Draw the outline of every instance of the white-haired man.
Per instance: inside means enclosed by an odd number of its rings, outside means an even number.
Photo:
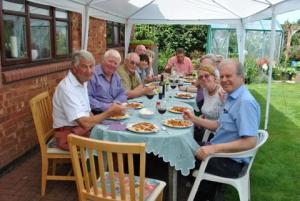
[[[129,53],[127,57],[124,62],[125,63],[119,67],[121,68],[118,68],[118,74],[120,75],[122,83],[123,88],[126,90],[126,95],[127,95],[129,99],[137,97],[148,94],[148,93],[152,93],[152,89],[148,87],[144,87],[137,73],[136,68],[137,70],[137,66],[140,62],[140,59],[137,53]]]
[[[121,57],[119,51],[112,49],[108,49],[104,54],[103,60],[102,64],[96,65],[94,74],[91,79],[88,83],[88,91],[91,109],[94,114],[97,114],[107,110],[113,103],[122,103],[127,101],[127,96],[122,86],[121,80],[119,76],[116,72],[119,66],[121,61]]]
[[[87,83],[91,78],[94,70],[95,60],[93,56],[89,51],[81,50],[75,53],[72,56],[71,68],[66,77],[60,82],[55,91],[53,98],[53,126],[55,134],[56,146],[59,148],[68,150],[67,136],[71,133],[82,136],[88,137],[91,129],[95,125],[114,114],[122,112],[125,108],[118,104],[112,104],[107,111],[97,115],[92,114],[89,102],[87,88]]]
[[[214,153],[238,152],[248,150],[256,146],[256,139],[258,131],[260,119],[260,108],[254,97],[253,97],[244,84],[244,69],[241,63],[232,59],[227,59],[220,63],[220,80],[222,88],[227,92],[227,97],[225,100],[224,105],[218,120],[210,120],[200,117],[196,117],[189,112],[184,112],[184,118],[190,120],[199,126],[212,130],[217,130],[214,136],[210,141],[210,145],[202,146],[196,151],[196,157],[201,160]],[[205,171],[214,174],[226,177],[237,178],[243,169],[243,167],[249,163],[249,158],[212,158],[209,162]],[[219,195],[217,189],[222,185],[214,182],[202,181],[198,190],[197,200],[214,200],[215,195]]]

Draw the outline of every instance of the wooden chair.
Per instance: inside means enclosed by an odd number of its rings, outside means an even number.
[[[123,143],[103,141],[80,137],[72,134],[68,136],[68,140],[71,154],[73,167],[76,178],[76,183],[79,197],[79,201],[91,200],[98,201],[122,200],[139,201],[147,200],[148,201],[156,200],[161,201],[163,197],[163,190],[166,184],[162,181],[146,178],[145,177],[145,143]],[[139,177],[134,175],[133,155],[138,155],[140,160],[139,173]],[[124,168],[124,161],[127,161],[128,165],[128,173],[125,173]],[[96,169],[99,170],[99,179],[96,174]],[[113,155],[116,154],[117,160],[113,160]],[[108,167],[108,172],[105,172],[106,164]],[[114,167],[118,167],[118,172],[115,171]],[[97,156],[97,161],[93,158]]]
[[[53,144],[55,144],[53,137],[54,133],[52,115],[52,104],[50,96],[48,91],[39,94],[30,100],[30,105],[32,113],[37,135],[40,147],[41,153],[42,162],[41,185],[41,195],[43,196],[45,195],[46,183],[47,180],[68,180],[75,181],[75,176],[65,175],[67,176],[56,175],[56,165],[57,159],[61,161],[66,160],[71,164],[71,157],[69,152],[54,147]],[[48,168],[50,159],[52,162],[52,175],[48,175]]]

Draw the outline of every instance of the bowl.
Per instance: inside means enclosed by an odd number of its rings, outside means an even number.
[[[150,119],[154,117],[154,112],[146,108],[144,108],[139,111],[139,116],[146,119]]]

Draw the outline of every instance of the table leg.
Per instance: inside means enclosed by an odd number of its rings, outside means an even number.
[[[174,167],[169,166],[168,169],[168,182],[169,186],[168,189],[168,193],[169,201],[177,201],[177,172]]]

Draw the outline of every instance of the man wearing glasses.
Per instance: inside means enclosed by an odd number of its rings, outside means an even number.
[[[119,67],[117,71],[121,79],[123,88],[124,88],[128,97],[128,99],[137,97],[151,93],[152,93],[152,89],[148,87],[144,87],[137,73],[137,66],[140,62],[140,59],[137,53],[129,53],[127,57],[124,62],[124,64]]]

